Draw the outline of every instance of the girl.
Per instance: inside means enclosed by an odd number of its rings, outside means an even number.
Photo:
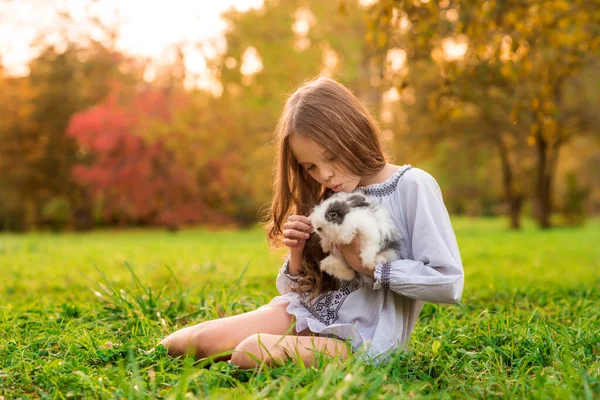
[[[409,165],[399,166],[387,162],[378,138],[378,127],[368,112],[348,89],[330,78],[319,78],[303,85],[288,99],[277,127],[277,168],[268,234],[271,245],[283,244],[289,248],[289,254],[278,275],[276,285],[281,295],[257,310],[240,315],[204,322],[175,332],[161,342],[174,357],[188,352],[199,358],[227,359],[243,368],[253,368],[265,362],[268,366],[290,358],[313,364],[319,351],[343,358],[351,351],[362,349],[359,355],[377,362],[386,360],[397,348],[405,349],[424,302],[455,303],[460,300],[463,287],[463,268],[455,236],[437,183],[428,173]],[[359,273],[352,281],[340,281],[320,271],[317,263],[325,257],[307,216],[316,203],[338,191],[365,193],[388,209],[400,234],[399,260],[377,265],[374,271],[365,269],[360,260],[358,239],[340,249],[348,264]]]

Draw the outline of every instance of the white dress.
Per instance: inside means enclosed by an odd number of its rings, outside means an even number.
[[[383,182],[358,188],[353,192],[369,195],[388,209],[398,230],[400,260],[376,265],[374,278],[361,274],[350,281],[341,281],[340,289],[322,293],[309,304],[305,295],[290,291],[297,283],[297,277],[289,275],[287,259],[278,274],[276,285],[281,295],[273,298],[269,304],[289,303],[286,311],[296,317],[296,331],[307,329],[322,336],[337,337],[348,341],[360,357],[377,363],[388,360],[390,355],[398,349],[406,349],[412,331],[425,301],[437,303],[457,303],[461,298],[464,280],[463,267],[454,232],[437,183],[434,178],[423,170],[405,165]]]

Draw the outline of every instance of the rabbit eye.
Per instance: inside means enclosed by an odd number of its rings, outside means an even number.
[[[338,201],[333,202],[325,213],[325,219],[330,222],[337,224],[342,224],[344,220],[345,215],[350,211],[350,207],[346,203]]]
[[[323,228],[319,227],[318,226],[317,231],[321,232],[323,230],[321,229]]]

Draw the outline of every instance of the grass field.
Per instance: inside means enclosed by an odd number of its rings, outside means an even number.
[[[82,234],[0,235],[0,398],[199,398],[210,396],[217,398],[427,398],[600,398],[600,220],[590,221],[585,228],[560,228],[541,232],[528,223],[522,232],[508,232],[504,219],[475,220],[455,218],[454,222],[465,269],[465,288],[462,301],[454,306],[426,304],[410,342],[410,350],[384,366],[367,366],[354,360],[322,362],[316,368],[290,363],[276,368],[253,371],[240,370],[224,362],[209,365],[168,358],[163,348],[151,351],[162,337],[187,324],[253,310],[277,294],[274,283],[283,253],[270,253],[262,230],[218,232],[191,230],[174,234],[160,231],[104,231]]]

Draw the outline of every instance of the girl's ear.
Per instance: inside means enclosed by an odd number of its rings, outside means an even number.
[[[348,197],[348,202],[350,206],[350,207],[354,208],[363,207],[367,207],[370,205],[365,197],[361,195],[356,194]]]

